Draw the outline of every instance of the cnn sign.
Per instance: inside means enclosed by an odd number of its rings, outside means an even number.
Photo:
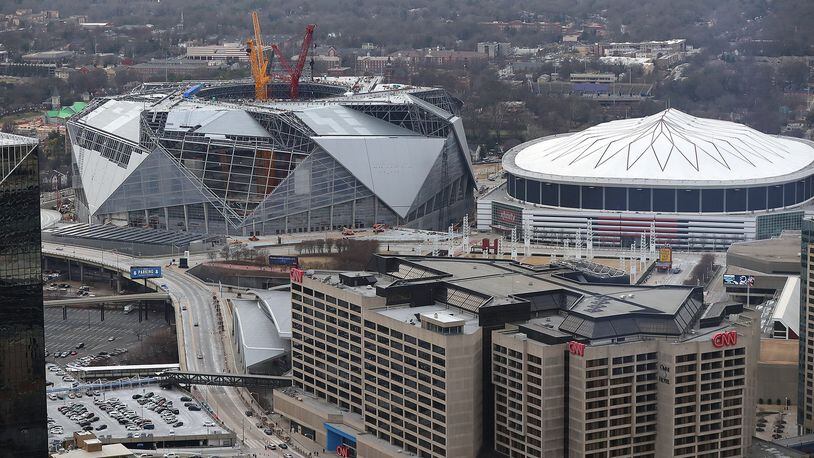
[[[297,268],[292,268],[290,271],[290,281],[293,283],[302,283],[303,278],[304,274],[304,270]]]
[[[346,445],[343,444],[336,447],[336,455],[342,458],[352,458],[351,448]]]
[[[712,336],[712,343],[715,348],[721,348],[727,346],[731,346],[737,344],[737,332],[733,330],[731,331],[717,333]]]
[[[579,356],[584,356],[584,353],[586,345],[575,341],[570,341],[567,345],[570,353]]]

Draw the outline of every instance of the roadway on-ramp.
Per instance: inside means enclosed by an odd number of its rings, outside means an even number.
[[[43,253],[72,258],[105,265],[110,268],[128,272],[131,265],[162,265],[163,277],[154,281],[160,285],[165,285],[175,305],[179,339],[179,357],[183,369],[193,372],[227,372],[223,343],[219,334],[213,295],[217,295],[217,289],[207,285],[178,267],[167,267],[171,257],[155,259],[135,258],[120,254],[114,258],[103,250],[85,247],[67,247],[63,245],[43,242]],[[255,425],[255,418],[245,416],[247,408],[238,391],[240,388],[228,387],[200,386],[196,388],[200,398],[209,404],[220,421],[233,431],[247,452],[263,451],[267,455],[272,452],[263,449],[267,443],[282,443],[279,438],[267,435]],[[190,258],[190,266],[205,261],[204,256]],[[294,450],[283,451],[300,457]],[[282,456],[284,452],[275,452]],[[185,305],[187,310],[181,310]]]

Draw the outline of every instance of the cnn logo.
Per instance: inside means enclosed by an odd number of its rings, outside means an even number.
[[[579,356],[584,356],[584,353],[586,345],[575,341],[571,341],[567,343],[568,347],[569,353]]]
[[[303,270],[296,268],[292,268],[290,272],[290,278],[291,282],[296,283],[302,283],[304,272]]]
[[[737,332],[733,330],[731,331],[717,333],[712,336],[712,343],[715,348],[720,348],[737,344]]]

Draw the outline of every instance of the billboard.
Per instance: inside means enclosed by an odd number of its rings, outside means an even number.
[[[510,229],[514,227],[518,227],[522,225],[522,210],[516,207],[501,204],[496,202],[493,206],[492,224],[500,227],[504,229]]]
[[[289,266],[296,267],[299,265],[298,261],[298,257],[294,256],[285,256],[269,255],[268,260],[269,258],[269,266]]]
[[[724,274],[723,277],[723,285],[740,286],[744,286],[749,287],[754,286],[754,276],[748,275]]]
[[[672,248],[668,247],[659,248],[658,258],[656,262],[656,268],[659,270],[668,270],[672,268]]]
[[[160,266],[134,266],[130,268],[130,277],[134,280],[139,279],[158,278],[162,278],[162,270]]]

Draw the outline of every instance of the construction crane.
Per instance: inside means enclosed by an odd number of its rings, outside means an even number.
[[[247,40],[247,52],[249,56],[251,66],[251,70],[255,85],[255,98],[258,100],[268,100],[268,85],[271,81],[271,77],[268,72],[269,61],[264,54],[264,47],[262,41],[259,19],[257,11],[251,13],[253,23],[254,37]]]
[[[312,42],[315,23],[307,25],[296,65],[292,67],[288,60],[280,49],[278,45],[272,44],[272,51],[278,56],[280,63],[287,73],[290,85],[290,99],[294,100],[298,98],[298,94],[299,82],[302,72]]]

